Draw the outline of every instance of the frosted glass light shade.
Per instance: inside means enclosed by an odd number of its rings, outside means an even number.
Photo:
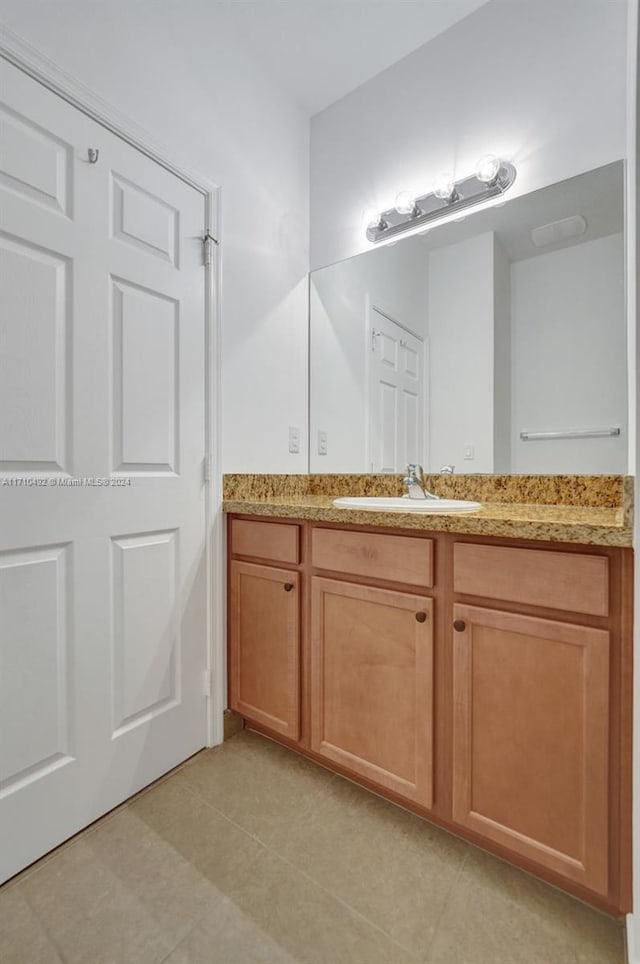
[[[400,192],[397,196],[395,202],[395,209],[399,214],[406,215],[410,215],[414,213],[416,204],[415,197],[410,192],[405,190]]]
[[[365,228],[374,227],[379,224],[381,217],[379,210],[373,206],[369,206],[364,209],[362,217],[362,221]]]
[[[449,173],[442,173],[435,179],[433,187],[433,192],[436,197],[442,200],[451,200],[455,193],[455,182],[452,175]]]
[[[487,154],[482,157],[476,164],[475,173],[478,180],[486,184],[492,183],[496,178],[500,170],[501,162],[499,158],[493,155]]]

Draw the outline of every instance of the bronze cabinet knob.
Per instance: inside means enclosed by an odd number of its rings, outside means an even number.
[[[284,589],[287,593],[288,592],[292,591],[294,588],[294,584],[289,582],[284,584]]]
[[[463,632],[466,628],[466,624],[464,620],[457,619],[453,623],[453,627],[455,631],[459,632]]]
[[[424,623],[425,622],[427,618],[427,614],[423,611],[418,611],[415,616],[416,620],[420,623]]]

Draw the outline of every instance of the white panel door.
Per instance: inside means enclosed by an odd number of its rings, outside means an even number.
[[[205,272],[202,264],[203,196],[6,62],[0,61],[0,704],[0,878],[4,880],[202,747],[207,739],[203,674],[206,663],[205,502],[203,463],[205,455]],[[100,151],[95,165],[88,162],[88,147]]]
[[[423,341],[373,307],[371,313],[371,325],[369,381],[369,443],[371,467],[373,472],[390,473],[404,471],[409,463],[428,463],[425,448],[425,346]]]

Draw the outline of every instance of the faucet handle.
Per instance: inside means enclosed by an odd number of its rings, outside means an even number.
[[[423,474],[423,468],[420,464],[414,463],[410,463],[407,467],[407,472],[408,476],[416,478],[421,479]]]

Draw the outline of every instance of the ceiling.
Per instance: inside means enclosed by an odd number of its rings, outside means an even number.
[[[319,112],[427,42],[484,4],[488,0],[216,0],[216,7],[239,32],[250,51],[266,68],[284,90],[289,92],[309,116]]]

